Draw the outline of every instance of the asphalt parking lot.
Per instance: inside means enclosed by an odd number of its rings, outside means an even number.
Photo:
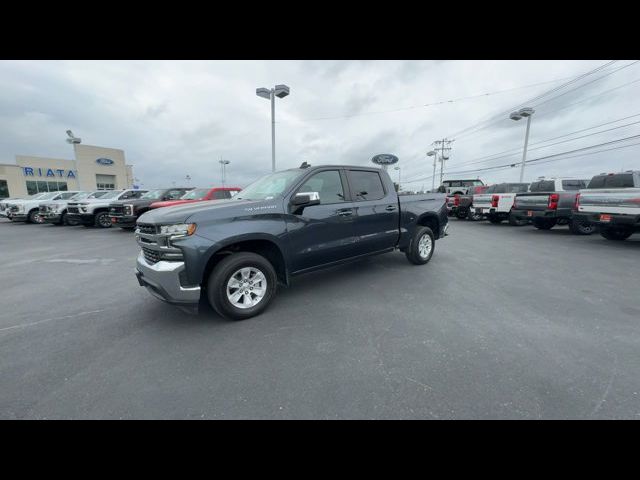
[[[451,220],[450,235],[437,243],[434,257],[427,266],[413,266],[398,252],[298,278],[291,288],[282,290],[264,315],[241,322],[225,321],[209,311],[193,317],[155,299],[139,286],[133,274],[137,249],[132,232],[43,225],[13,224],[0,219],[0,419],[70,419],[102,418],[219,419],[250,418],[273,419],[485,419],[640,418],[640,235],[618,244],[596,235],[587,238],[570,235],[566,226],[547,230]]]

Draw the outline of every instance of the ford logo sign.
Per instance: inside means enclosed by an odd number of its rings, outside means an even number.
[[[113,165],[114,163],[114,161],[110,159],[106,158],[98,158],[95,162],[101,165]]]
[[[374,164],[383,165],[391,165],[396,163],[400,160],[395,155],[389,154],[378,154],[380,155],[375,155],[371,160]]]

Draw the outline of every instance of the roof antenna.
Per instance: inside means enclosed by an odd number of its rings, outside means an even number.
[[[305,160],[300,166],[301,169],[305,169],[310,167],[311,165],[306,162]]]

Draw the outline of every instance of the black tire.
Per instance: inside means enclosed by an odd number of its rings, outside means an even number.
[[[417,226],[413,236],[405,252],[406,258],[412,263],[416,265],[423,265],[429,262],[433,254],[435,247],[435,239],[433,231],[429,227]],[[428,236],[430,240],[430,248],[426,256],[422,256],[420,252],[420,241],[424,236]]]
[[[514,215],[514,214],[510,213],[508,219],[509,224],[513,226],[523,226],[527,224],[528,223],[528,219],[524,218],[519,218]]]
[[[104,228],[111,228],[112,226],[111,219],[108,212],[104,211],[106,212],[100,212],[95,215],[94,225],[97,227]]]
[[[494,224],[498,224],[502,223],[503,219],[502,218],[495,215],[488,215],[488,219],[490,223]]]
[[[633,230],[629,228],[623,227],[614,227],[606,226],[608,227],[600,226],[600,232],[601,236],[608,240],[620,241],[624,241],[633,234]]]
[[[459,219],[463,220],[467,218],[469,214],[468,210],[466,209],[461,209],[459,208],[456,212],[456,217]]]
[[[577,222],[572,219],[569,223],[569,228],[571,232],[576,235],[590,235],[596,231],[596,227],[594,224],[587,222]]]
[[[39,210],[35,209],[29,212],[27,222],[30,223],[36,224],[40,224],[44,223],[44,219],[39,215]]]
[[[535,228],[542,230],[549,230],[553,228],[556,224],[558,222],[554,219],[533,218],[532,222]]]
[[[267,307],[276,293],[277,287],[277,276],[273,265],[263,256],[250,252],[241,252],[229,255],[219,262],[212,271],[207,282],[206,293],[209,303],[214,310],[222,317],[233,320],[243,320],[257,315],[263,312]],[[232,304],[227,295],[227,286],[232,276],[241,269],[247,267],[255,269],[262,273],[266,280],[266,292],[256,305],[246,308],[239,308]],[[239,298],[245,298],[242,294]]]
[[[482,215],[481,214],[477,214],[474,209],[469,209],[468,215],[468,219],[472,221],[479,221],[482,219]]]

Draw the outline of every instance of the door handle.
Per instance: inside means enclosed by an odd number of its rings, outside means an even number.
[[[396,210],[396,207],[392,205],[388,205],[385,210],[390,212]]]
[[[338,215],[343,216],[350,216],[353,214],[353,210],[351,209],[345,209],[343,210],[339,210],[337,211]]]

